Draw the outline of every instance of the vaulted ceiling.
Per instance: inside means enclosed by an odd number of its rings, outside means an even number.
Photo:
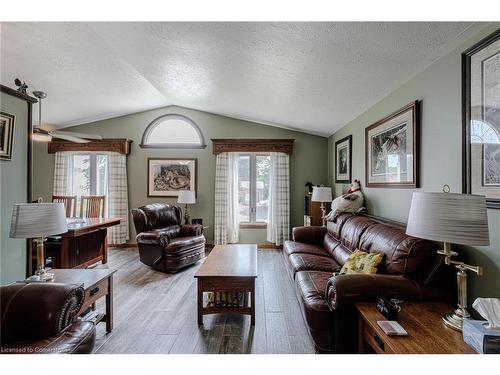
[[[330,135],[479,30],[484,24],[455,22],[385,23],[242,23],[238,22],[188,23],[157,22],[48,23],[1,23],[1,56],[0,75],[1,83],[12,87],[14,78],[18,77],[26,81],[32,90],[42,90],[48,94],[43,110],[44,122],[63,127],[170,105],[177,105],[272,125],[297,129],[314,134]]]

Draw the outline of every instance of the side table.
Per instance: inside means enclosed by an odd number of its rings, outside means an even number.
[[[376,308],[374,301],[373,303],[357,303],[356,308],[359,313],[359,353],[374,352],[380,354],[469,354],[476,353],[470,346],[463,341],[462,333],[445,326],[442,320],[442,315],[452,310],[452,307],[443,303],[426,302],[412,303],[401,303],[401,310],[398,314],[398,323],[408,332],[408,336],[387,336],[376,322],[382,320],[387,320]]]
[[[55,274],[52,282],[68,284],[75,284],[82,285],[85,290],[85,298],[84,303],[77,315],[79,316],[84,312],[99,299],[105,297],[105,313],[97,323],[102,321],[106,322],[106,331],[111,332],[113,328],[113,274],[117,271],[113,270],[100,268],[98,269],[52,269],[51,272]]]

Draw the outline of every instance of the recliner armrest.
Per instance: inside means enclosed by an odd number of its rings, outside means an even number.
[[[168,236],[161,232],[157,231],[153,232],[144,232],[140,233],[136,236],[136,240],[138,244],[145,245],[155,245],[166,246],[168,243]]]
[[[370,302],[375,301],[382,296],[400,299],[404,301],[441,301],[449,299],[441,291],[435,288],[424,285],[416,281],[406,278],[398,276],[379,274],[346,274],[331,277],[327,283],[326,292],[327,302],[331,310],[338,311],[352,308],[354,303],[359,302]]]
[[[311,244],[321,244],[327,231],[325,227],[319,226],[301,226],[299,227],[294,227],[292,231],[293,239],[294,241],[299,242]]]
[[[184,224],[186,225],[181,225],[180,230],[180,236],[184,237],[187,236],[198,236],[203,234],[203,226],[198,224]]]

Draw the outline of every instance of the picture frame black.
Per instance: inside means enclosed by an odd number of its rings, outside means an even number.
[[[352,135],[349,135],[335,142],[335,183],[352,183]],[[341,154],[345,158],[344,162],[340,156]],[[345,163],[345,166],[340,164]]]
[[[190,166],[190,170],[191,180],[194,180],[194,182],[190,182],[190,190],[194,191],[197,196],[198,176],[198,164],[196,158],[170,158],[152,157],[147,158],[147,197],[177,197],[179,191],[184,189],[172,190],[167,190],[163,192],[158,192],[151,189],[153,180],[152,179],[152,168],[154,163],[162,163],[162,162],[166,165],[174,165],[181,162],[188,162]]]
[[[472,166],[472,135],[471,128],[473,117],[473,112],[472,103],[478,99],[473,97],[472,89],[473,85],[472,80],[472,58],[477,54],[489,47],[494,43],[500,41],[500,29],[498,29],[462,53],[462,146],[462,192],[466,194],[481,194],[486,196],[486,204],[488,208],[495,209],[500,209],[500,197],[487,196],[488,189],[500,189],[497,185],[486,185],[484,175],[485,171],[484,160],[484,144],[481,144],[481,151],[482,159],[477,167]],[[483,119],[485,115],[485,110],[481,97],[481,107],[479,112],[477,108],[473,111],[476,113],[480,112]],[[480,168],[480,177],[478,182],[474,179],[473,174],[477,174],[474,168]],[[483,62],[481,64],[481,77],[485,76]],[[473,189],[474,184],[480,185],[483,189]],[[494,55],[500,54],[500,53],[500,49]],[[490,52],[489,56],[492,56]]]
[[[12,160],[13,143],[15,123],[15,115],[5,112],[1,111],[0,114],[0,160]]]
[[[379,188],[403,188],[414,189],[419,187],[420,181],[420,120],[421,102],[415,100],[380,120],[369,126],[365,130],[365,186]],[[369,154],[372,150],[370,140],[372,132],[378,128],[383,126],[405,114],[410,115],[410,120],[407,124],[411,124],[411,129],[410,133],[412,141],[409,148],[413,157],[411,165],[411,171],[412,179],[404,181],[385,182],[374,182],[371,177],[373,176]]]

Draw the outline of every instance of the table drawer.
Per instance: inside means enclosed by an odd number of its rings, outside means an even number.
[[[386,343],[383,336],[379,335],[367,322],[364,322],[363,337],[364,341],[368,343],[377,353],[384,354],[389,354],[393,353],[390,347]]]
[[[85,300],[84,304],[87,306],[95,302],[99,299],[107,294],[108,294],[109,283],[109,279],[107,278],[98,283],[98,284],[90,288],[85,290]]]

